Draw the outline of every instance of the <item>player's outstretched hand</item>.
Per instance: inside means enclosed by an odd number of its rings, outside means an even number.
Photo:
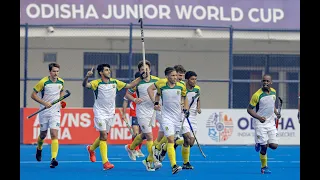
[[[89,71],[88,71],[86,76],[89,77],[93,75],[93,69],[95,67],[92,67],[92,69]]]

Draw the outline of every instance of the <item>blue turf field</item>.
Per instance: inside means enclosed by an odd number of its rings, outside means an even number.
[[[192,170],[181,170],[178,174],[172,175],[169,161],[166,157],[160,170],[153,172],[147,172],[144,166],[141,162],[143,158],[137,158],[137,161],[131,161],[128,157],[123,145],[108,145],[108,155],[110,162],[114,164],[116,168],[103,172],[99,148],[96,150],[97,162],[93,163],[89,161],[85,145],[60,145],[58,157],[59,165],[54,169],[49,168],[50,160],[50,145],[43,146],[43,156],[41,162],[37,162],[35,158],[35,145],[20,145],[20,180],[29,180],[63,180],[67,179],[86,180],[99,180],[107,178],[109,179],[130,180],[142,177],[146,177],[153,180],[175,179],[190,180],[194,180],[197,178],[201,178],[213,180],[221,179],[226,180],[260,180],[264,179],[281,180],[285,179],[296,180],[300,179],[300,146],[279,146],[277,150],[273,151],[268,148],[268,164],[273,174],[260,174],[260,165],[259,154],[255,151],[253,146],[202,146],[203,150],[207,156],[205,160],[199,151],[197,146],[191,147],[190,163],[196,168]],[[182,166],[181,148],[177,147],[177,163]],[[143,153],[146,153],[146,147],[143,145]]]

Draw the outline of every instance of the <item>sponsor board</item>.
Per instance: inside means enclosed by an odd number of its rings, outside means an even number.
[[[60,130],[58,134],[59,144],[89,144],[93,143],[95,139],[99,136],[99,132],[94,128],[94,117],[92,108],[66,108],[61,110],[61,115]],[[38,110],[37,108],[23,108],[23,144],[33,144],[37,142],[37,139],[40,133],[39,116],[37,115],[29,119],[25,118],[29,115]],[[116,109],[114,124],[110,131],[108,135],[108,144],[126,144],[131,142],[132,137],[129,130],[124,121],[120,117],[119,109]],[[156,136],[158,131],[159,123],[155,123],[158,125],[152,130],[156,138]],[[50,133],[48,133],[44,143],[50,143]],[[126,110],[127,119],[129,119],[129,109]]]
[[[254,138],[255,134],[253,121],[255,120],[248,114],[246,109],[204,109],[201,114],[197,115],[198,126],[197,137],[200,144],[215,145],[249,145],[255,143]],[[287,110],[283,109],[281,112],[282,117],[279,121],[278,133],[279,141],[279,145],[300,145],[300,125],[297,116],[297,110]]]

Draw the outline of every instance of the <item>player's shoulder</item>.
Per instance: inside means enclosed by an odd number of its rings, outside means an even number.
[[[58,82],[64,83],[64,79],[63,79],[59,77],[58,78]]]
[[[180,83],[184,85],[185,85],[185,83],[182,79],[179,83]]]
[[[160,80],[160,78],[156,76],[152,75],[150,76],[152,80],[156,80],[156,81]]]
[[[270,88],[270,91],[276,93],[276,90],[274,88]]]
[[[193,88],[200,90],[200,86],[199,85],[195,85],[195,87]]]
[[[186,85],[180,82],[178,82],[177,81],[176,86],[179,86],[183,88],[187,88],[184,86]]]
[[[166,85],[167,81],[167,79],[166,78],[163,78],[159,79],[156,83],[155,81],[155,85],[159,88]]]
[[[258,97],[262,94],[263,94],[262,88],[260,88],[251,96],[254,97]]]
[[[103,81],[100,79],[95,79],[89,82],[92,83],[90,84],[95,83],[97,84]]]
[[[46,76],[42,78],[42,80],[41,78],[39,82],[43,82],[44,83],[50,80],[49,76]]]

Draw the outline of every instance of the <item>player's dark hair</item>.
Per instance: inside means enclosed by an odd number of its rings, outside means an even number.
[[[99,76],[101,76],[100,73],[101,72],[104,70],[104,67],[108,67],[110,70],[110,65],[108,64],[99,64],[97,68],[97,69]]]
[[[140,61],[138,64],[138,69],[140,72],[140,69],[143,65],[143,61]],[[146,60],[145,61],[146,65],[150,66],[149,67],[150,70],[151,66],[151,65],[150,61]]]
[[[189,71],[185,73],[185,79],[188,79],[192,77],[193,76],[197,77],[197,74],[193,71]]]
[[[182,74],[186,73],[186,72],[185,68],[181,65],[175,65],[173,68],[175,69],[177,73],[182,73]]]
[[[55,67],[56,67],[60,69],[60,65],[56,63],[50,63],[48,66],[50,72],[54,66]]]
[[[166,77],[168,75],[172,72],[175,71],[177,71],[172,67],[167,67],[164,72]]]
[[[269,74],[264,74],[262,78],[266,76],[269,76],[271,79],[272,81],[272,76]]]

